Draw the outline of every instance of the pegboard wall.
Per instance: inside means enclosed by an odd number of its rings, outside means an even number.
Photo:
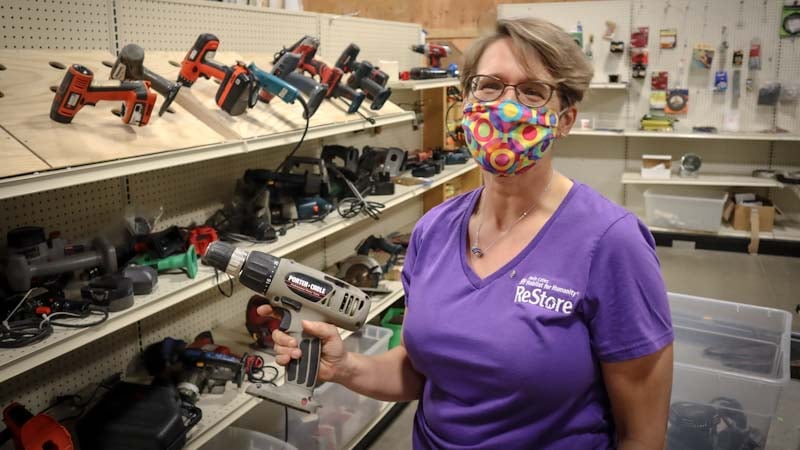
[[[630,2],[623,0],[611,0],[609,1],[577,2],[527,4],[499,4],[497,14],[499,19],[505,19],[521,17],[535,17],[547,20],[561,27],[569,32],[576,31],[579,19],[583,30],[584,48],[591,48],[593,63],[595,70],[592,82],[607,83],[609,73],[621,74],[621,81],[629,81],[629,71],[625,70],[627,66],[627,61],[624,55],[608,52],[610,41],[603,38],[606,31],[606,21],[615,21],[617,30],[611,35],[613,40],[620,40],[627,41],[630,35]],[[588,43],[591,35],[593,42]],[[596,11],[603,11],[597,15]]]
[[[677,115],[676,131],[690,131],[693,126],[714,126],[721,130],[750,132],[771,129],[776,125],[792,132],[800,132],[800,107],[797,102],[775,106],[757,106],[758,90],[766,83],[773,81],[787,82],[796,80],[800,64],[800,46],[795,39],[780,39],[778,33],[782,2],[778,0],[743,0],[739,2],[720,0],[629,0],[623,1],[571,2],[498,5],[498,17],[505,18],[527,16],[542,17],[559,25],[569,32],[575,30],[579,20],[584,27],[584,49],[590,34],[594,34],[593,59],[595,70],[594,82],[608,83],[608,73],[618,73],[629,82],[628,90],[603,92],[592,89],[581,109],[582,117],[595,119],[595,127],[638,129],[640,118],[650,110],[651,77],[653,72],[668,71],[670,89],[689,89],[688,113]],[[647,78],[632,79],[630,69],[630,33],[639,27],[649,27]],[[617,23],[616,39],[625,41],[625,55],[614,55],[609,52],[608,42],[599,38],[604,32],[606,20]],[[710,68],[697,68],[692,63],[692,51],[697,44],[707,44],[715,50]],[[750,44],[753,38],[759,38],[761,46],[761,69],[752,71],[748,68]],[[676,29],[678,41],[673,49],[660,49],[661,29]],[[721,92],[713,90],[716,71],[726,71],[730,88]],[[735,70],[740,74],[740,97],[734,98],[733,79]],[[738,50],[744,52],[744,63],[740,66],[733,66],[733,53]],[[753,79],[753,89],[745,89],[748,78]],[[728,42],[728,49],[721,49],[723,40]]]
[[[422,55],[411,51],[409,46],[420,43],[421,25],[415,24],[356,18],[343,16],[320,15],[321,58],[334,63],[349,43],[357,43],[361,49],[357,60],[367,60],[378,66],[380,60],[398,60],[400,71],[409,70],[413,67],[423,65]]]
[[[4,0],[0,5],[0,33],[2,33],[2,48],[9,49],[93,50],[113,51],[113,21],[111,11],[111,0]]]
[[[320,35],[318,14],[291,12],[274,9],[247,7],[200,0],[115,0],[116,31],[119,48],[128,43],[137,43],[148,51],[188,51],[200,33],[214,33],[220,40],[220,50],[240,52],[260,52],[273,53],[293,43],[304,35]]]

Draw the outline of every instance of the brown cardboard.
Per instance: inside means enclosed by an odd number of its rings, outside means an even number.
[[[751,208],[757,208],[759,215],[759,231],[764,232],[771,232],[773,229],[775,214],[775,206],[747,206],[738,204],[735,205],[731,224],[735,230],[750,231],[750,220]]]

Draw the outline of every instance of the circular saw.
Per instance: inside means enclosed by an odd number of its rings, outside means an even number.
[[[338,270],[337,277],[347,282],[364,290],[373,290],[369,293],[376,293],[380,281],[383,277],[384,272],[377,260],[367,255],[356,254],[349,257],[338,265]]]

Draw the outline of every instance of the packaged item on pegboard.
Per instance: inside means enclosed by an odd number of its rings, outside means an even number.
[[[675,49],[677,42],[677,29],[661,29],[659,33],[659,44],[661,49]]]
[[[631,47],[636,48],[646,48],[648,45],[649,31],[649,27],[639,27],[635,30],[631,32]]]
[[[800,2],[793,0],[785,0],[782,11],[779,34],[783,38],[800,36]]]
[[[651,90],[666,90],[668,86],[668,72],[664,71],[660,71],[658,72],[652,72],[651,77]]]
[[[788,82],[781,82],[781,90],[779,100],[780,103],[785,105],[788,104],[796,104],[800,96],[800,82],[794,81]]]
[[[733,52],[733,60],[732,62],[733,66],[738,67],[742,66],[743,62],[743,51],[740,49]]]
[[[727,91],[728,85],[728,75],[726,71],[718,71],[715,73],[714,92],[723,92]]]
[[[641,79],[646,78],[647,72],[647,68],[649,57],[647,49],[637,48],[632,48],[631,51],[632,77],[634,78]]]
[[[749,52],[749,57],[748,66],[750,70],[761,70],[761,43],[759,38],[754,38],[751,40],[751,44]]]
[[[673,89],[667,92],[666,104],[664,109],[666,114],[686,114],[688,110],[689,93],[688,89]]]
[[[649,103],[650,109],[662,110],[665,109],[666,104],[667,92],[662,90],[660,91],[652,91],[649,98]]]
[[[781,83],[777,81],[768,81],[761,85],[758,91],[758,95],[757,104],[763,106],[773,106],[777,104],[781,94]]]
[[[713,47],[709,44],[699,43],[694,46],[693,50],[692,67],[700,69],[707,69],[711,68],[715,51]]]

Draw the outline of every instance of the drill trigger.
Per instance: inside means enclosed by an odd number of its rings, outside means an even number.
[[[287,309],[278,307],[273,307],[273,310],[279,313],[281,316],[279,327],[280,330],[285,332],[290,328],[291,324],[291,313]]]

